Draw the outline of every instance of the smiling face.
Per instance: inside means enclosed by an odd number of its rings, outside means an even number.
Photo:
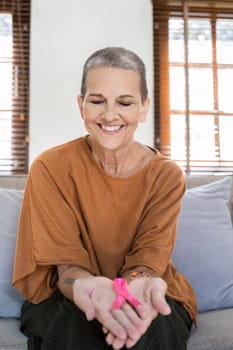
[[[90,136],[92,144],[97,144],[105,149],[114,150],[124,147],[132,143],[135,131],[139,123],[145,121],[149,103],[148,98],[143,104],[140,92],[140,78],[138,73],[132,70],[128,70],[108,67],[99,67],[91,69],[87,74],[86,85],[86,93],[84,97],[78,96],[79,108],[87,130]]]

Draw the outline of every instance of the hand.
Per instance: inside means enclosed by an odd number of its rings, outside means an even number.
[[[137,338],[132,339],[129,336],[126,340],[124,345],[127,347],[131,347],[135,345],[142,335],[148,328],[153,320],[157,317],[158,313],[165,315],[170,314],[171,310],[165,299],[165,295],[167,288],[166,282],[159,278],[138,278],[130,282],[128,287],[130,293],[134,295],[137,299],[141,301],[141,305],[136,308],[137,313],[141,317],[141,321],[142,329],[144,328],[143,332],[138,334]],[[108,343],[112,345],[116,340],[115,335],[110,332],[106,339]],[[125,304],[122,306],[125,307]]]
[[[141,319],[133,308],[125,302],[121,309],[115,310],[111,310],[111,307],[116,297],[116,294],[113,289],[112,280],[104,277],[89,277],[87,278],[81,278],[76,280],[73,285],[73,299],[76,305],[86,314],[87,320],[91,320],[95,318],[103,325],[103,330],[108,330],[113,337],[112,344],[113,348],[118,349],[125,345],[127,338],[134,339],[136,340],[139,333],[141,335],[144,331],[144,326]]]

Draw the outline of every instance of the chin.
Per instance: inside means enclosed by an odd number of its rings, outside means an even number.
[[[124,143],[120,142],[106,142],[102,141],[101,143],[100,141],[100,144],[104,149],[112,151],[119,149],[124,146]]]
[[[112,151],[116,150],[122,147],[122,145],[120,144],[106,144],[105,143],[101,144],[102,147],[107,150]]]

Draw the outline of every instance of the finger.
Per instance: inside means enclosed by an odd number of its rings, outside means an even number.
[[[112,345],[113,342],[116,337],[115,338],[115,334],[114,336],[111,332],[109,332],[106,337],[106,341],[108,345]]]
[[[166,300],[164,295],[162,293],[158,292],[154,293],[152,293],[152,304],[154,307],[160,314],[165,315],[169,315],[171,312],[170,306],[168,304]]]
[[[155,287],[150,291],[151,297],[151,302],[156,311],[164,315],[169,315],[171,312],[170,306],[168,304],[165,297],[166,296],[167,286],[166,282],[162,279],[161,278],[157,278],[155,279],[156,283],[156,289]]]
[[[139,314],[138,315],[138,310],[136,310],[129,305],[128,303],[124,303],[122,307],[122,309],[129,320],[136,328],[137,329],[139,334],[143,334],[145,332],[146,328],[145,319],[141,318]],[[142,307],[143,309],[143,306]]]
[[[122,348],[123,346],[124,348],[125,342],[125,341],[120,340],[122,339],[117,338],[116,337],[112,343],[112,346],[114,350],[117,350]]]
[[[134,346],[148,329],[152,321],[152,318],[148,318],[147,320],[143,320],[144,324],[144,332],[140,335],[139,335],[137,339],[127,338],[126,343],[125,341],[125,346],[126,348],[130,348]]]
[[[143,304],[141,304],[137,306],[136,305],[135,309],[140,318],[144,320],[145,319],[147,319],[149,315],[149,311],[145,305]]]
[[[127,339],[126,344],[125,343],[126,348],[130,348],[134,346],[138,341],[140,339],[135,340],[135,339],[128,338],[130,339]]]
[[[106,334],[110,331],[106,328],[104,327],[103,327],[102,326],[103,333]]]
[[[127,333],[123,326],[116,320],[110,312],[103,312],[99,311],[96,316],[96,317],[101,324],[102,324],[104,329],[106,329],[115,336],[125,341],[126,337],[127,337]]]
[[[120,349],[125,345],[126,341],[123,340],[116,337],[111,333],[109,333],[106,338],[106,340],[107,344],[112,346],[114,350]]]
[[[135,325],[133,321],[129,319],[124,311],[125,310],[119,309],[115,310],[112,310],[112,313],[115,319],[123,326],[126,331],[128,336],[134,339],[137,338],[139,332]],[[131,313],[132,318],[137,318],[139,319],[135,311]],[[134,312],[134,316],[133,314]]]
[[[87,293],[83,292],[82,293],[80,292],[77,299],[76,295],[74,295],[74,302],[85,314],[88,321],[93,320],[95,317],[95,308],[92,302],[92,301]]]

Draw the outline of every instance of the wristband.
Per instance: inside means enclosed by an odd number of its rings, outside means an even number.
[[[128,290],[127,281],[125,278],[115,278],[113,282],[113,287],[115,291],[117,294],[117,296],[111,308],[112,310],[117,309],[119,309],[125,301],[127,301],[134,307],[136,307],[141,304]]]

